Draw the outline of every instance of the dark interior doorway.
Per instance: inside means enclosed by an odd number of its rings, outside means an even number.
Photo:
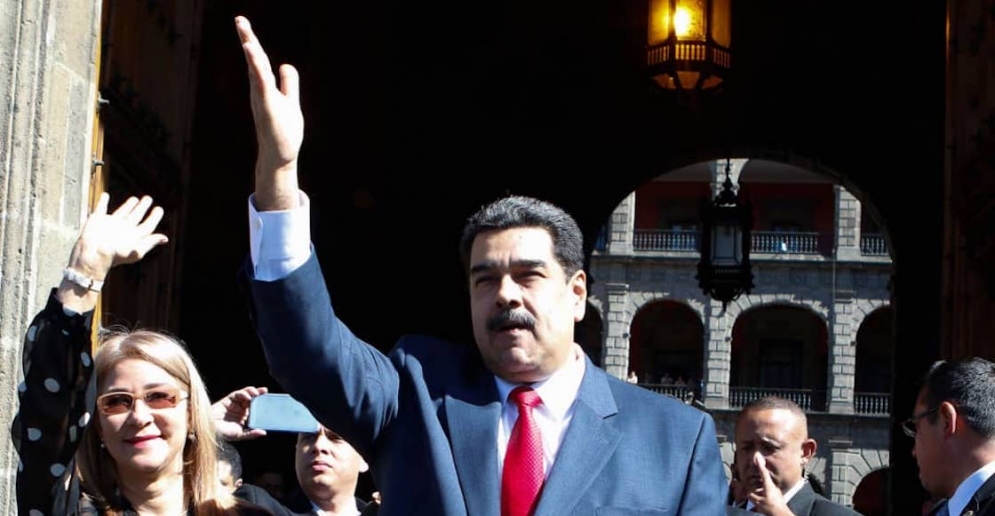
[[[807,163],[843,172],[850,188],[878,208],[896,254],[895,308],[898,339],[938,334],[943,139],[944,3],[911,10],[887,2],[863,9],[859,17],[846,5],[786,0],[740,1],[733,17],[736,76],[730,79],[727,96],[694,112],[650,87],[642,69],[645,58],[645,2],[597,0],[582,3],[509,1],[500,5],[457,1],[320,3],[251,1],[205,3],[196,117],[193,133],[179,332],[191,346],[215,395],[248,384],[272,385],[234,276],[247,254],[246,199],[251,190],[254,144],[242,55],[232,26],[235,14],[249,15],[273,60],[300,66],[307,131],[302,160],[302,184],[314,200],[312,236],[339,312],[359,335],[386,350],[404,332],[428,333],[469,343],[469,315],[456,247],[463,219],[482,203],[505,191],[546,197],[575,213],[591,244],[619,199],[648,179],[684,164],[723,157],[733,146],[744,156]],[[910,385],[937,351],[936,343],[928,340],[896,366],[895,385]],[[904,485],[915,486],[914,467],[906,449],[894,449],[891,456]],[[914,392],[895,392],[896,411],[912,407]],[[896,170],[910,178],[895,196]],[[282,462],[261,452],[251,460]],[[900,80],[903,96],[888,90]],[[901,142],[901,148],[882,147],[885,141]]]

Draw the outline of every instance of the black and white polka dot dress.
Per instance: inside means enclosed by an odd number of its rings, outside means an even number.
[[[57,516],[94,513],[88,503],[80,506],[79,482],[75,474],[74,456],[90,418],[95,396],[95,387],[92,383],[93,367],[91,352],[90,331],[93,311],[83,314],[66,311],[55,297],[53,290],[46,307],[34,318],[25,336],[22,361],[24,378],[18,389],[20,407],[12,425],[11,437],[19,457],[17,484],[18,514],[22,516]]]

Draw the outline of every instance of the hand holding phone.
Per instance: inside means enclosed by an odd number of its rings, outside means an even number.
[[[211,414],[219,437],[227,441],[239,441],[255,439],[267,435],[264,429],[250,429],[246,427],[252,398],[268,393],[268,387],[247,386],[230,393],[211,405]]]
[[[303,404],[293,398],[289,394],[279,393],[268,393],[252,398],[247,426],[252,429],[260,429],[268,431],[274,431],[300,433],[315,433],[319,431],[320,424]]]

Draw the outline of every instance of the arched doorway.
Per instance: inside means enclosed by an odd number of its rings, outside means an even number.
[[[875,310],[866,317],[860,326],[856,338],[855,388],[855,410],[859,413],[873,413],[886,414],[890,412],[890,394],[892,390],[893,374],[894,335],[892,310],[889,305]]]
[[[730,405],[739,407],[757,397],[772,394],[792,399],[805,410],[825,411],[828,349],[827,343],[828,335],[825,322],[807,308],[784,305],[764,305],[750,310],[740,315],[734,324],[732,336]]]
[[[688,388],[692,392],[696,392],[702,375],[703,340],[704,328],[699,316],[685,304],[667,300],[653,302],[642,308],[632,320],[629,355],[630,369],[636,371],[641,383]]]

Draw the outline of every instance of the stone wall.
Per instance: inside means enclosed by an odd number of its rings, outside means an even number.
[[[792,306],[806,309],[825,325],[828,336],[827,413],[809,413],[809,435],[819,443],[816,455],[808,470],[823,480],[829,498],[850,506],[854,488],[866,474],[889,464],[890,419],[885,415],[872,416],[854,415],[854,384],[856,369],[856,337],[862,323],[874,310],[889,306],[891,270],[890,258],[860,255],[860,203],[847,190],[836,187],[838,253],[832,256],[760,255],[753,257],[755,289],[725,306],[703,295],[695,279],[698,253],[685,251],[633,252],[631,245],[631,225],[627,233],[623,225],[630,222],[635,208],[635,195],[629,195],[613,214],[606,253],[596,253],[591,261],[591,275],[595,280],[589,298],[605,323],[605,369],[622,379],[629,369],[629,336],[632,323],[638,312],[650,304],[665,299],[683,304],[699,317],[703,326],[703,403],[715,418],[723,459],[727,466],[732,462],[735,409],[729,407],[732,329],[738,317],[754,309],[770,306]],[[724,179],[724,170],[715,169],[712,183]],[[742,165],[733,168],[737,175]]]
[[[96,97],[96,68],[101,2],[96,0],[0,0],[0,151],[0,291],[0,407],[0,424],[6,435],[17,407],[16,387],[20,380],[21,337],[33,314],[42,307],[50,288],[56,285],[87,208],[87,191],[93,166],[91,153]],[[0,450],[0,514],[16,514],[14,480],[18,461],[9,439],[1,439]]]

